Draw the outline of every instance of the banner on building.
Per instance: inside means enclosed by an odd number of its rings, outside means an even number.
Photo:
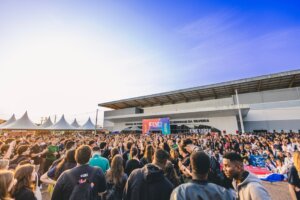
[[[146,134],[150,133],[152,131],[159,131],[163,134],[166,135],[171,133],[170,128],[170,119],[168,118],[157,118],[155,119],[143,119],[142,124],[143,129],[143,133]]]

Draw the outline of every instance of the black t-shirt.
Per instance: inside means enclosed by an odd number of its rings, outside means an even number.
[[[34,192],[27,188],[23,188],[17,192],[13,195],[15,200],[37,200],[34,194]]]
[[[300,188],[300,181],[298,172],[296,168],[294,167],[296,166],[292,166],[289,171],[288,174],[288,183],[297,187]],[[300,192],[295,192],[298,200],[300,199]]]
[[[92,178],[91,176],[91,181],[94,185],[93,187],[93,191],[95,195],[99,193],[101,193],[105,191],[107,187],[105,177],[101,169],[99,168],[92,167],[86,164],[87,165],[82,165],[66,171],[62,173],[57,182],[54,189],[52,197],[52,200],[68,200],[74,188],[76,183],[75,183],[70,179],[70,175],[71,176],[77,180],[79,180],[81,176],[82,177],[88,177],[90,180],[91,173],[92,175],[95,170],[98,170],[97,171]]]

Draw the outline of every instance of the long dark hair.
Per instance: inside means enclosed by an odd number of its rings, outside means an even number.
[[[124,174],[123,161],[123,159],[121,155],[116,155],[113,159],[111,165],[111,167],[107,174],[108,176],[112,181],[115,185],[122,182],[122,178]]]
[[[31,179],[32,174],[35,169],[35,166],[33,165],[28,164],[24,165],[20,165],[16,168],[15,175],[15,179],[17,179],[17,182],[15,186],[13,194],[15,194],[19,192],[21,190],[25,188],[32,190],[34,189],[34,187],[33,183]]]
[[[57,180],[62,173],[67,170],[75,167],[76,165],[75,154],[75,150],[68,150],[66,153],[66,157],[60,161],[60,162],[57,166],[56,168],[55,175],[54,179]]]
[[[146,162],[151,163],[152,162],[152,158],[154,154],[154,149],[152,145],[147,145],[145,151],[144,156],[143,157],[148,161]]]

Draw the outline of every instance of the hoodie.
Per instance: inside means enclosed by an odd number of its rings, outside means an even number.
[[[229,190],[227,190],[224,188],[213,183],[210,183],[206,181],[193,180],[192,182],[188,183],[182,184],[175,189],[172,192],[170,200],[208,200],[212,199],[217,200],[233,200],[234,198]]]
[[[250,173],[248,173],[248,174],[244,180],[239,184],[238,185],[235,179],[233,181],[233,186],[237,194],[239,200],[270,200],[271,198],[267,191],[261,183],[261,180],[256,177],[256,176]]]
[[[147,164],[142,168],[134,170],[130,175],[124,189],[123,199],[126,200],[168,200],[174,187],[170,181],[164,176],[164,172],[160,168],[153,164]]]

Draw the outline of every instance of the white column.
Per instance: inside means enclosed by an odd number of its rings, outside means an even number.
[[[238,93],[237,89],[235,89],[236,97],[236,99],[238,107],[239,115],[240,123],[242,131],[242,133],[245,133],[244,127],[243,120],[242,116],[239,102]]]

